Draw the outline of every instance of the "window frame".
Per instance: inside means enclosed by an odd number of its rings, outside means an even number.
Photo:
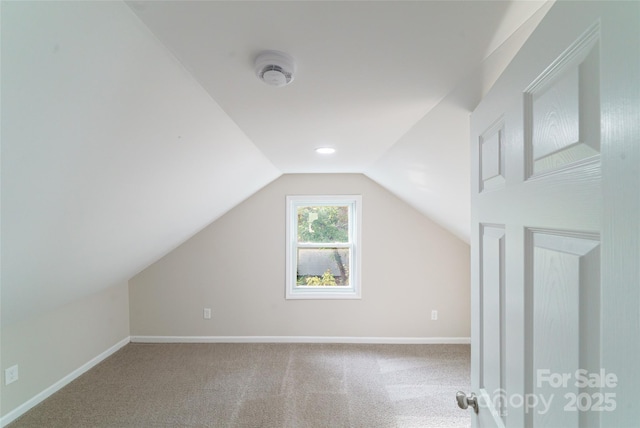
[[[361,195],[287,195],[286,200],[286,286],[285,299],[361,299],[361,229],[362,199]],[[309,206],[348,206],[349,224],[349,242],[345,244],[339,243],[330,243],[324,247],[337,247],[348,248],[350,252],[349,261],[349,286],[297,286],[297,248],[312,248],[316,247],[298,243],[298,207]]]

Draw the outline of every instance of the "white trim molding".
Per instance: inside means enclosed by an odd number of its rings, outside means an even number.
[[[92,359],[53,384],[24,403],[6,414],[0,420],[0,427],[6,426],[43,401],[98,364],[119,350],[130,342],[130,337],[128,336]]]
[[[327,336],[131,336],[131,343],[335,343],[358,344],[470,344],[470,337],[343,337],[339,336],[335,337]]]

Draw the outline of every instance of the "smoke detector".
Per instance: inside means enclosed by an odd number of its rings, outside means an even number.
[[[259,79],[272,86],[281,87],[286,85],[292,82],[294,78],[295,68],[295,64],[293,58],[284,52],[271,50],[261,52],[256,58],[255,62],[256,72]]]

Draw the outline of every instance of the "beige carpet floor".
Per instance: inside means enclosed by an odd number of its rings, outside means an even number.
[[[457,390],[470,391],[470,347],[466,345],[375,345],[333,344],[129,344],[12,423],[9,427],[245,427],[470,427],[470,413],[456,408],[455,395]]]

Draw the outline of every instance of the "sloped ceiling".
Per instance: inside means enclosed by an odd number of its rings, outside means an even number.
[[[166,46],[282,173],[362,172],[373,179],[467,242],[469,238],[469,114],[531,32],[545,11],[545,2],[521,1],[397,1],[162,2],[129,1],[131,8],[159,40]],[[272,88],[255,78],[254,58],[265,48],[285,51],[295,58],[298,70],[294,82],[283,88]],[[336,154],[324,158],[313,152],[319,145],[336,148]]]
[[[129,278],[283,173],[358,172],[368,175],[459,236],[468,241],[468,115],[549,7],[543,2],[311,2],[180,1],[172,2],[2,2],[2,165],[2,267],[2,323],[11,323]],[[271,88],[254,77],[254,56],[263,49],[285,50],[295,58],[299,69],[294,82],[285,88]],[[338,151],[330,157],[320,157],[312,149],[328,144]]]
[[[60,2],[26,3],[2,3],[2,323],[14,321],[129,278],[281,174],[251,142],[248,137],[158,41],[154,39],[124,3],[104,2]]]

